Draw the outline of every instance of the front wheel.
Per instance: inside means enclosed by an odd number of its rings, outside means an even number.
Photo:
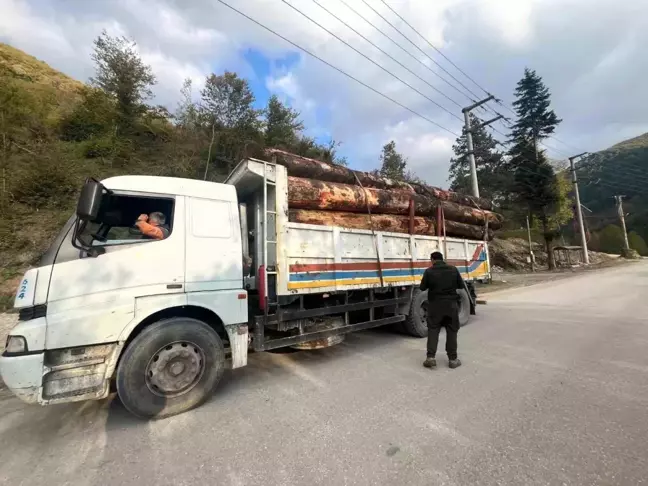
[[[120,361],[117,372],[117,392],[124,406],[135,415],[145,418],[161,418],[185,412],[205,402],[212,394],[222,376],[225,365],[225,353],[221,339],[213,329],[203,322],[188,318],[171,318],[154,323],[142,331],[127,347]]]

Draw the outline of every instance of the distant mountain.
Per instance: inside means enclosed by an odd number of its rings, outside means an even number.
[[[648,146],[648,133],[623,141],[614,145],[605,151],[614,150],[629,150]]]
[[[592,211],[592,213],[584,212],[591,231],[599,230],[610,224],[618,224],[619,220],[613,196],[624,195],[624,209],[628,231],[633,231],[648,240],[648,133],[618,143],[605,150],[591,155],[580,162],[577,167],[577,172],[582,203]]]

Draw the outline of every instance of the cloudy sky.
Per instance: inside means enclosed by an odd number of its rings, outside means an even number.
[[[199,89],[206,74],[233,70],[249,80],[261,107],[273,92],[299,110],[311,136],[342,141],[342,151],[354,169],[375,169],[382,145],[392,139],[408,158],[412,170],[432,183],[445,186],[452,143],[461,129],[461,108],[488,90],[510,105],[513,90],[526,65],[538,72],[552,91],[554,110],[564,120],[556,135],[560,141],[548,139],[549,155],[557,159],[578,151],[594,151],[648,131],[648,91],[645,87],[648,76],[648,0],[384,0],[223,0],[264,25],[417,113],[415,114],[355,82],[223,5],[219,0],[0,0],[0,40],[30,53],[71,76],[84,81],[94,73],[90,57],[93,39],[105,28],[110,34],[123,34],[136,40],[142,55],[157,75],[156,102],[175,108],[183,79],[190,77]],[[480,85],[476,86],[386,7],[387,3],[439,50]],[[374,64],[298,13],[297,8],[371,59]],[[394,58],[395,62],[320,7],[317,2]],[[506,108],[492,103],[493,108],[512,116]],[[505,134],[506,128],[498,123],[494,126]],[[490,114],[476,111],[482,119]]]

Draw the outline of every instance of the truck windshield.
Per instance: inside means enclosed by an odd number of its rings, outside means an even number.
[[[63,242],[72,228],[76,219],[76,215],[72,215],[63,226],[46,251],[41,258],[39,265],[41,267],[54,264],[56,257]]]

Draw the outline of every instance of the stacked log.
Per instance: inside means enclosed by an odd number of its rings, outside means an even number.
[[[410,233],[410,216],[382,214],[354,213],[348,212],[299,209],[289,209],[289,221],[299,223],[326,226],[337,226],[345,228],[366,230],[372,228],[376,231],[402,233]],[[489,228],[485,235],[485,227],[446,220],[446,235],[472,239],[483,240],[485,236],[489,241],[493,239],[493,230]],[[432,236],[436,235],[436,219],[422,216],[414,216],[412,220],[411,234]]]
[[[294,222],[327,226],[336,226],[353,229],[371,229],[372,225],[375,231],[403,233],[409,233],[410,221],[409,216],[382,214],[355,213],[336,211],[329,211],[302,209],[289,209],[289,221]],[[435,219],[418,216],[413,218],[413,234],[422,235],[435,235]]]
[[[443,209],[445,219],[473,225],[485,226],[487,220],[490,229],[500,229],[502,222],[501,216],[491,211],[477,209],[460,205],[451,201],[437,200],[399,190],[387,190],[372,188],[363,188],[346,184],[301,178],[289,176],[288,189],[288,199],[289,207],[299,209],[311,209],[341,211],[363,213],[371,212],[377,214],[385,214],[404,215],[409,213],[410,200],[414,202],[416,215],[432,217],[436,215],[438,206]]]
[[[477,198],[418,183],[408,183],[385,178],[366,172],[352,170],[342,166],[331,164],[300,156],[276,149],[267,149],[265,153],[279,164],[287,168],[289,175],[297,177],[362,186],[380,189],[398,189],[426,197],[453,202],[478,209],[492,210],[493,206],[490,200],[483,198]]]
[[[501,228],[503,220],[502,216],[492,211],[492,202],[483,198],[477,198],[418,183],[396,181],[370,173],[352,170],[345,167],[303,157],[276,149],[266,149],[266,155],[277,163],[286,167],[289,175],[288,190],[289,220],[293,222],[359,229],[372,229],[379,231],[428,235],[442,234],[471,239],[492,239],[494,230]],[[443,215],[444,225],[438,225],[436,219],[438,215]]]

